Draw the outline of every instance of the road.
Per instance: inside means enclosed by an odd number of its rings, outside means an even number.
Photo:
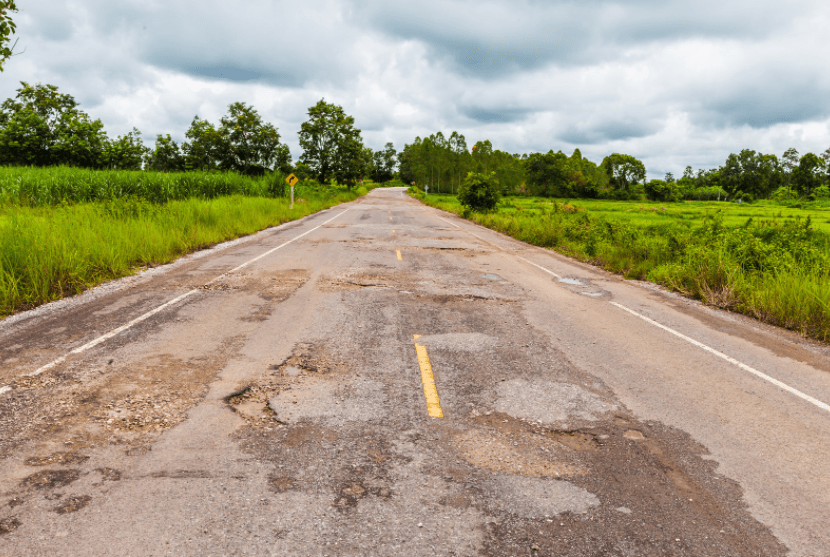
[[[327,555],[809,556],[830,554],[830,353],[792,334],[706,307],[645,284],[634,283],[424,206],[398,189],[381,189],[358,200],[96,289],[88,294],[5,319],[0,332],[0,556]]]

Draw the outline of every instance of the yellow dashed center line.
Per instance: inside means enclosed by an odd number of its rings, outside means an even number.
[[[443,417],[433,373],[426,348],[418,343],[414,343],[420,368],[425,398],[429,417],[438,418]],[[422,335],[413,335],[413,339],[418,339]]]
[[[396,250],[398,260],[402,260],[402,256],[400,250]]]

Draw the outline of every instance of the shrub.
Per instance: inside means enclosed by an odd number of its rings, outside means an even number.
[[[487,174],[482,173],[470,172],[460,187],[457,196],[461,205],[472,211],[492,211],[497,205],[499,198],[499,187],[494,172]]]

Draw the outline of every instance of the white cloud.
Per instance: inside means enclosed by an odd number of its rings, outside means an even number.
[[[368,144],[376,149],[391,140],[398,146],[439,130],[464,132],[469,142],[489,138],[497,148],[512,152],[582,149],[583,154],[598,161],[611,152],[628,152],[644,160],[652,177],[669,170],[678,175],[687,164],[706,169],[722,164],[728,153],[747,148],[780,154],[789,146],[818,153],[830,146],[830,75],[825,68],[830,52],[825,30],[830,27],[830,10],[823,1],[799,0],[783,5],[748,2],[658,0],[557,2],[536,0],[460,0],[413,3],[338,0],[221,2],[76,0],[68,3],[25,3],[17,17],[20,44],[27,52],[8,61],[0,83],[0,99],[13,95],[19,81],[52,83],[76,97],[93,117],[101,118],[112,136],[137,127],[149,138],[165,132],[180,140],[195,114],[216,122],[232,101],[247,101],[278,127],[295,158],[300,154],[296,135],[309,107],[322,97],[341,106],[355,118]]]

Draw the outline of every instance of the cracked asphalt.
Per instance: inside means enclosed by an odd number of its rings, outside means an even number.
[[[830,412],[621,308],[627,308],[820,401],[830,402],[830,355],[827,348],[745,318],[707,308],[652,286],[628,281],[539,248],[535,248],[428,207],[391,188],[303,219],[0,322],[0,556],[320,556],[645,556],[830,556]],[[427,350],[443,418],[429,418],[415,341]],[[84,351],[71,352],[194,289],[199,291]],[[227,272],[303,234],[300,238],[235,272]],[[36,376],[32,373],[62,356],[67,358]]]

